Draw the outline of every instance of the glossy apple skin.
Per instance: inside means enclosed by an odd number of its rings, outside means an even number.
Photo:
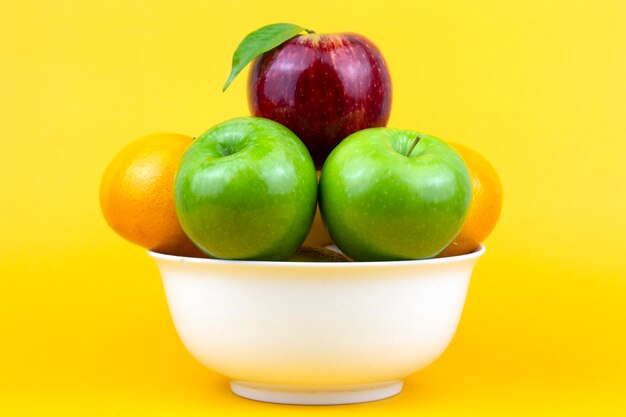
[[[317,167],[321,167],[326,157],[339,142],[352,133],[366,128],[385,126],[389,117],[392,99],[392,86],[386,63],[379,50],[368,40],[357,34],[308,34],[295,37],[276,48],[258,57],[252,64],[248,82],[248,103],[252,114],[277,121],[292,130],[307,146]]]
[[[435,256],[447,246],[461,230],[471,199],[471,185],[469,173],[463,160],[448,144],[434,137],[421,134],[421,139],[410,154],[406,157],[411,143],[418,133],[413,131],[383,128],[373,128],[360,131],[347,138],[329,155],[323,168],[320,180],[319,200],[321,212],[333,242],[346,254],[357,261],[381,261],[429,258]]]
[[[182,228],[195,244],[212,257],[227,259],[284,260],[296,252],[308,234],[316,210],[317,194],[317,181],[315,167],[306,147],[294,134],[282,125],[267,119],[244,117],[230,120],[215,126],[196,139],[182,156],[175,180],[175,206]]]

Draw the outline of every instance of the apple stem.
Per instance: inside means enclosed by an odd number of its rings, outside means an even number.
[[[414,149],[421,139],[421,135],[418,134],[415,139],[414,139],[410,145],[407,153],[406,154],[407,157],[411,157],[410,156]]]
[[[305,32],[308,34],[314,34],[317,32],[313,31],[315,30],[305,29]]]

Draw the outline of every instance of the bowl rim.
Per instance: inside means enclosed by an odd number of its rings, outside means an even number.
[[[480,257],[485,253],[486,249],[482,243],[477,249],[467,254],[440,258],[434,258],[411,260],[387,261],[370,261],[360,262],[356,261],[348,262],[313,262],[291,261],[273,261],[251,260],[232,260],[209,258],[199,258],[165,254],[149,250],[147,251],[150,256],[155,259],[173,262],[178,261],[189,263],[211,265],[211,264],[222,265],[278,266],[291,268],[298,267],[326,268],[330,267],[337,268],[352,268],[364,266],[404,266],[420,264],[442,264],[460,262],[475,259]]]

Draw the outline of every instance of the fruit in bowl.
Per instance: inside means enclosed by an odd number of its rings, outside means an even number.
[[[501,212],[503,195],[502,185],[497,172],[485,157],[469,147],[460,144],[453,143],[449,144],[459,153],[466,163],[470,174],[472,185],[472,197],[469,212],[461,230],[455,238],[438,256],[442,257],[460,255],[473,251],[487,238],[496,226]]]
[[[317,203],[317,178],[312,160],[304,144],[287,128],[269,119],[244,117],[230,120],[216,125],[200,136],[189,146],[181,160],[175,180],[175,202],[177,215],[186,234],[205,252],[213,257],[229,259],[283,260],[294,254],[305,239],[311,226]]]
[[[138,139],[128,145],[113,158],[107,167],[101,181],[99,197],[101,209],[105,219],[111,228],[127,240],[150,250],[171,254],[189,256],[203,256],[202,252],[193,244],[182,230],[175,211],[173,192],[174,177],[181,157],[192,141],[192,137],[171,133],[154,133]]]
[[[319,34],[296,25],[286,24],[277,24],[264,27],[248,35],[239,46],[233,58],[233,69],[224,89],[245,65],[253,59],[248,81],[248,101],[251,113],[256,116],[272,119],[291,129],[307,146],[317,167],[321,167],[326,157],[339,142],[352,133],[370,127],[385,126],[389,118],[392,98],[392,89],[390,77],[385,60],[377,47],[362,35],[348,33],[336,34]]]
[[[469,206],[471,195],[471,185],[468,171],[461,157],[446,143],[434,137],[407,130],[384,128],[373,128],[360,131],[346,138],[329,156],[323,168],[320,183],[320,206],[322,215],[334,243],[349,256],[358,261],[377,261],[428,258],[435,256],[451,242],[461,229]]]
[[[297,253],[290,257],[287,261],[290,262],[349,262],[352,261],[343,254],[339,252],[325,247],[313,246],[302,246]]]

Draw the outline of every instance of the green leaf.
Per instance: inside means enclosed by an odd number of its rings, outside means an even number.
[[[312,31],[296,25],[285,23],[278,23],[265,26],[247,35],[239,45],[233,55],[232,62],[232,68],[229,76],[223,87],[224,92],[234,79],[243,69],[250,62],[259,55],[276,47],[300,33],[304,31],[308,33],[315,33]]]

